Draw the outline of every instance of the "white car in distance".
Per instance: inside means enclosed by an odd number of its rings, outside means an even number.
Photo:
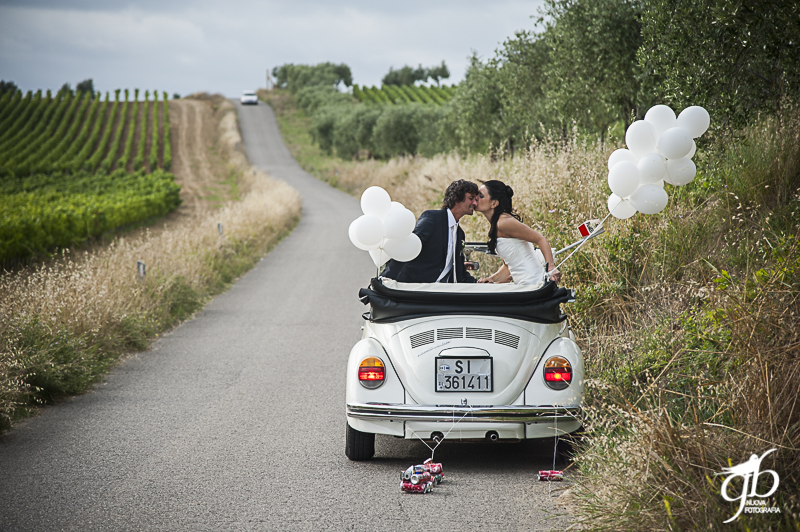
[[[242,105],[246,105],[250,104],[257,105],[258,103],[258,97],[255,91],[249,90],[244,90],[240,100]]]

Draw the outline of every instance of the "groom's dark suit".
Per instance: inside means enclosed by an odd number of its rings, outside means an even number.
[[[389,261],[381,275],[401,282],[418,283],[435,283],[444,268],[448,247],[448,219],[447,208],[438,210],[429,210],[422,213],[419,218],[413,231],[420,239],[422,243],[421,253],[414,259],[407,262],[399,262],[393,259]],[[466,236],[459,226],[457,230],[456,252],[457,282],[477,282],[465,269],[462,248]],[[453,268],[441,282],[452,282]]]

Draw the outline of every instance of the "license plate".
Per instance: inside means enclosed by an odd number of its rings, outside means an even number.
[[[492,366],[492,359],[488,357],[465,358],[439,357],[435,359],[436,365],[436,392],[489,392],[493,391]]]

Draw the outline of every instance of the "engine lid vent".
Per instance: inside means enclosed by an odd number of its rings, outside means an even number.
[[[430,330],[425,332],[420,333],[410,336],[410,340],[412,349],[434,342],[434,331]]]
[[[464,330],[463,326],[458,328],[446,328],[437,330],[437,340],[449,339],[464,338]]]
[[[520,338],[517,336],[512,334],[497,330],[495,330],[495,343],[507,346],[517,350]]]
[[[477,328],[467,327],[466,330],[466,338],[475,339],[479,339],[491,341],[492,339],[492,329]]]

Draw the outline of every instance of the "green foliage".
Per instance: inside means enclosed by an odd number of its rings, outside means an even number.
[[[394,70],[391,66],[389,71],[382,79],[383,85],[391,85],[410,86],[419,81],[425,82],[429,79],[433,79],[438,85],[441,79],[449,78],[450,73],[444,61],[442,61],[441,65],[425,68],[420,65],[416,68],[405,66],[398,70]]]
[[[14,82],[10,81],[0,80],[0,94],[11,93],[15,93],[19,90],[17,86]]]
[[[602,134],[615,121],[629,122],[632,112],[641,119],[653,101],[643,98],[643,91],[651,94],[652,90],[643,89],[643,84],[649,89],[653,82],[637,61],[636,53],[642,42],[641,28],[642,8],[641,0],[548,0],[543,14],[549,21],[542,36],[549,50],[549,60],[543,68],[544,98],[553,102],[553,110],[562,123],[574,120],[584,130]]]
[[[57,97],[74,96],[74,92],[71,87],[72,86],[68,83],[64,83],[58,91],[57,93]]]
[[[158,154],[159,132],[158,109],[159,109],[158,100],[158,91],[153,91],[152,121],[150,150],[148,162],[150,171],[156,170],[158,163]]]
[[[691,105],[701,105],[710,112],[713,126],[742,127],[763,111],[773,113],[780,111],[784,97],[797,100],[800,95],[800,20],[800,3],[790,0],[645,0],[642,22],[643,43],[639,51],[639,60],[663,80],[659,87],[662,98],[678,109]]]
[[[296,96],[298,105],[307,113],[312,115],[320,108],[327,106],[334,106],[353,103],[353,98],[348,94],[342,93],[334,88],[326,86],[308,86],[297,91]]]
[[[90,78],[79,82],[76,86],[76,93],[80,94],[83,93],[88,94],[90,98],[94,98],[95,94],[93,80]]]
[[[113,126],[122,105],[118,99],[112,103],[108,112],[109,116],[105,121],[95,123],[95,129],[98,136],[102,128],[103,133],[96,148],[88,147],[87,151],[92,154],[83,164],[82,168],[86,171],[91,172],[97,169],[106,152],[112,134]],[[120,124],[124,124],[124,119],[120,119]],[[127,109],[127,98],[124,104]],[[122,114],[124,117],[124,108]]]
[[[313,86],[325,86],[335,88],[341,83],[348,87],[352,85],[352,75],[349,67],[345,64],[335,64],[327,62],[314,65],[302,65],[286,64],[273,68],[272,74],[275,79],[275,83],[278,88],[288,88],[293,94],[303,88]]]
[[[448,119],[452,123],[451,128],[455,133],[459,146],[469,151],[485,152],[492,146],[503,146],[509,138],[504,115],[498,72],[495,64],[483,64],[476,54],[472,55],[465,77],[451,103],[452,109]]]
[[[134,171],[141,169],[144,163],[146,143],[146,139],[148,115],[148,111],[150,103],[149,98],[149,90],[145,92],[145,98],[141,116],[139,131],[139,138],[137,144],[137,153],[133,162],[133,167]]]
[[[376,121],[373,130],[373,140],[376,153],[384,157],[390,157],[398,155],[413,155],[418,153],[418,147],[423,139],[430,143],[430,137],[436,135],[428,133],[429,129],[434,129],[438,124],[437,118],[425,112],[426,108],[435,111],[436,108],[424,106],[417,104],[387,106]],[[433,119],[433,123],[428,122]]]
[[[80,119],[88,104],[91,96],[80,92],[77,96],[68,100],[68,107],[53,119],[44,133],[40,137],[42,141],[37,140],[32,142],[28,150],[20,152],[15,159],[17,163],[14,171],[19,175],[49,171],[51,162],[66,150],[80,123]]]
[[[410,85],[395,86],[385,85],[382,87],[360,87],[354,84],[353,91],[353,95],[359,102],[377,104],[392,104],[417,103],[443,105],[452,98],[452,93],[444,87],[433,87]]]
[[[163,93],[163,119],[164,123],[163,128],[163,137],[164,141],[163,150],[162,168],[165,170],[170,170],[172,158],[171,147],[171,134],[169,118],[169,106],[166,92]]]
[[[139,104],[138,98],[133,100],[130,112],[127,117],[124,111],[115,136],[116,141],[113,149],[108,152],[106,159],[111,160],[116,159],[117,151],[116,147],[121,143],[125,129],[125,125],[127,122],[127,133],[125,136],[125,142],[124,151],[120,158],[116,160],[116,167],[125,170],[132,155]]]
[[[48,251],[56,247],[67,247],[109,230],[165,214],[175,208],[180,202],[178,185],[174,183],[174,176],[160,170],[147,175],[144,171],[129,173],[119,170],[111,174],[98,174],[78,173],[67,179],[61,174],[31,176],[23,179],[9,177],[0,182],[0,261],[28,256]]]

